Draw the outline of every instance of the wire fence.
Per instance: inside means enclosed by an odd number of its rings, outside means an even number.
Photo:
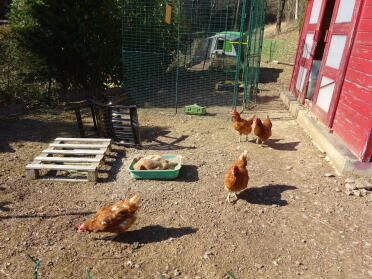
[[[178,108],[195,103],[202,106],[230,106],[245,105],[256,100],[260,59],[261,55],[266,2],[261,0],[182,0],[166,1],[162,0],[152,1],[140,0],[136,1],[122,0],[122,45],[123,87],[129,96],[130,102],[142,107]]]

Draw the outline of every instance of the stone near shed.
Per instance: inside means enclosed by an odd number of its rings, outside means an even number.
[[[213,254],[211,251],[206,251],[203,255],[203,257],[204,259],[208,259],[210,255],[214,255]]]
[[[363,197],[367,195],[368,194],[366,189],[361,189],[360,192],[361,196]]]
[[[372,188],[372,184],[367,181],[363,179],[360,179],[356,181],[355,184],[356,189],[367,189]]]
[[[335,189],[336,192],[341,192],[341,189],[337,187]]]
[[[345,186],[346,189],[349,190],[353,190],[357,189],[355,185],[355,184],[350,183],[346,183]]]
[[[327,177],[334,177],[335,175],[331,173],[325,173],[324,176]]]
[[[354,190],[352,191],[353,195],[360,197],[361,197],[361,194],[359,190]]]
[[[350,190],[346,190],[345,193],[348,197],[349,196],[353,195],[353,192]]]
[[[345,181],[345,183],[353,183],[356,181],[352,178],[347,178]]]
[[[264,267],[264,265],[256,263],[253,265],[258,269],[260,269]]]

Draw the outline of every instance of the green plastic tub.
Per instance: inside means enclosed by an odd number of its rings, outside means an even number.
[[[134,158],[131,163],[128,169],[130,173],[131,177],[135,178],[136,179],[152,179],[171,180],[176,178],[179,174],[182,165],[181,162],[182,157],[179,155],[163,155],[165,156],[161,156],[166,159],[170,162],[171,166],[171,168],[167,170],[134,170],[133,167],[135,163],[140,159],[138,158]]]
[[[206,107],[203,107],[196,104],[192,105],[186,106],[184,108],[184,112],[187,114],[202,115],[206,114]]]

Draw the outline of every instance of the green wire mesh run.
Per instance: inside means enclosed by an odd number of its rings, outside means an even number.
[[[247,46],[246,51],[242,57],[245,61],[244,66],[244,85],[245,83],[243,98],[243,106],[245,107],[256,103],[256,100],[258,89],[260,66],[262,50],[264,30],[265,17],[266,9],[266,1],[251,1],[250,10],[250,14],[255,16],[250,18],[249,24],[247,40]]]
[[[175,108],[176,110],[187,105],[197,104],[201,106],[232,106],[243,105],[256,100],[257,88],[265,11],[265,0],[175,0],[171,1],[157,0],[140,0],[134,1],[122,0],[122,45],[123,87],[129,98],[129,102],[140,107]]]

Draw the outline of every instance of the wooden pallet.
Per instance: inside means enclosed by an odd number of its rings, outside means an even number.
[[[40,155],[35,158],[32,163],[26,166],[27,176],[30,179],[36,179],[40,177],[40,170],[69,171],[76,172],[83,175],[87,178],[62,177],[41,177],[47,179],[63,181],[96,181],[97,177],[97,170],[107,151],[110,151],[111,139],[87,138],[56,138],[53,143],[49,144],[48,148],[42,151]]]

